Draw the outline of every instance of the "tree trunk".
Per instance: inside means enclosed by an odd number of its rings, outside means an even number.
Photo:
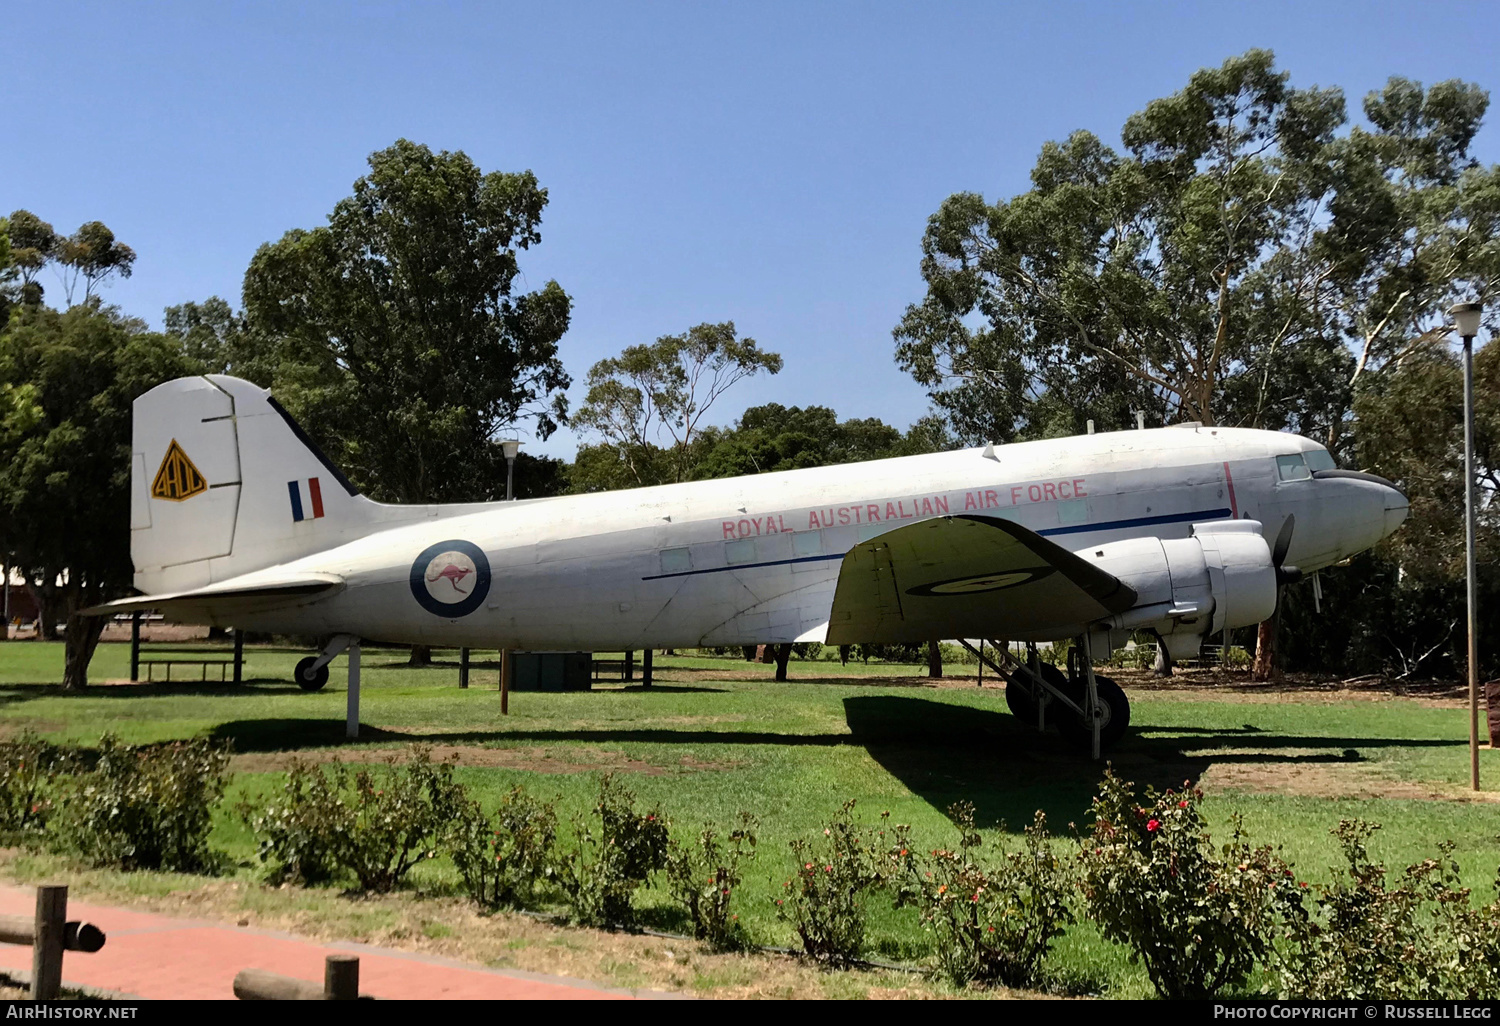
[[[751,662],[755,662],[757,655],[757,646],[751,645],[744,645],[742,651],[744,661]]]
[[[793,646],[789,643],[783,643],[775,646],[775,662],[776,666],[775,681],[787,681],[787,669]]]
[[[1252,671],[1253,679],[1261,682],[1273,680],[1277,675],[1275,664],[1276,624],[1274,619],[1269,619],[1260,623],[1258,628],[1256,650]]]
[[[1153,667],[1153,675],[1160,677],[1171,677],[1173,673],[1173,661],[1165,643],[1158,638],[1156,658]]]
[[[431,658],[431,646],[425,645],[412,645],[410,649],[410,656],[407,666],[413,668],[431,667],[432,663]]]
[[[852,646],[848,645],[839,645],[839,652],[841,665],[847,666],[851,652]]]
[[[37,606],[38,612],[38,629],[34,635],[34,639],[56,641],[59,637],[56,626],[57,618],[57,604],[56,573],[44,569],[42,580],[38,582],[27,581],[27,586]]]
[[[929,678],[941,678],[943,674],[942,658],[939,644],[936,640],[928,642],[927,650],[928,674]]]
[[[64,690],[81,690],[87,686],[87,675],[89,664],[98,644],[106,622],[105,618],[97,616],[84,617],[75,614],[68,617],[65,634],[65,669],[62,685]]]

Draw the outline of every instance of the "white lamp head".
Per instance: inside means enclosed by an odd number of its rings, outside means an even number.
[[[1473,302],[1456,304],[1449,308],[1449,313],[1454,319],[1457,334],[1464,338],[1473,338],[1478,332],[1483,307],[1481,303]]]
[[[520,447],[522,443],[518,440],[501,440],[499,443],[502,448],[503,453],[507,461],[513,461],[517,456]]]

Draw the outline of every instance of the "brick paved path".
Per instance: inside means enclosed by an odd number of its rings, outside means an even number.
[[[73,900],[70,895],[68,919],[88,921],[104,930],[108,941],[100,953],[66,953],[63,971],[64,985],[89,987],[150,999],[232,999],[232,979],[241,969],[258,968],[322,984],[324,957],[334,952],[359,955],[361,992],[388,999],[619,999],[673,996],[655,992],[633,993],[564,977],[472,966],[453,960],[347,942],[326,944],[278,932],[173,917]],[[34,888],[0,885],[0,914],[34,915]],[[31,970],[31,948],[0,943],[0,970]]]

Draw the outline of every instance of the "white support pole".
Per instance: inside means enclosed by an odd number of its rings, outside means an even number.
[[[1101,731],[1096,680],[1093,667],[1090,632],[1085,632],[1081,637],[1081,649],[1085,679],[1085,691],[1084,712],[1091,729],[1091,745],[1092,759],[1097,762],[1101,756]]]
[[[357,738],[359,733],[360,666],[360,647],[358,639],[353,639],[348,646],[348,672],[346,736],[352,739]]]

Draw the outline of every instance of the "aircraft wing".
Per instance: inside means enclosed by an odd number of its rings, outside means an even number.
[[[140,610],[159,610],[170,619],[183,613],[208,613],[220,618],[238,613],[257,612],[290,604],[301,604],[341,588],[344,580],[336,575],[312,572],[285,572],[273,569],[243,575],[188,591],[145,595],[119,600],[82,610],[83,615],[109,615]]]
[[[827,636],[828,643],[912,642],[961,637],[1020,639],[1032,635],[1077,633],[1086,623],[1132,608],[1137,594],[1115,577],[1034,532],[1011,521],[975,515],[956,515],[918,522],[859,543],[845,556],[836,589]]]

